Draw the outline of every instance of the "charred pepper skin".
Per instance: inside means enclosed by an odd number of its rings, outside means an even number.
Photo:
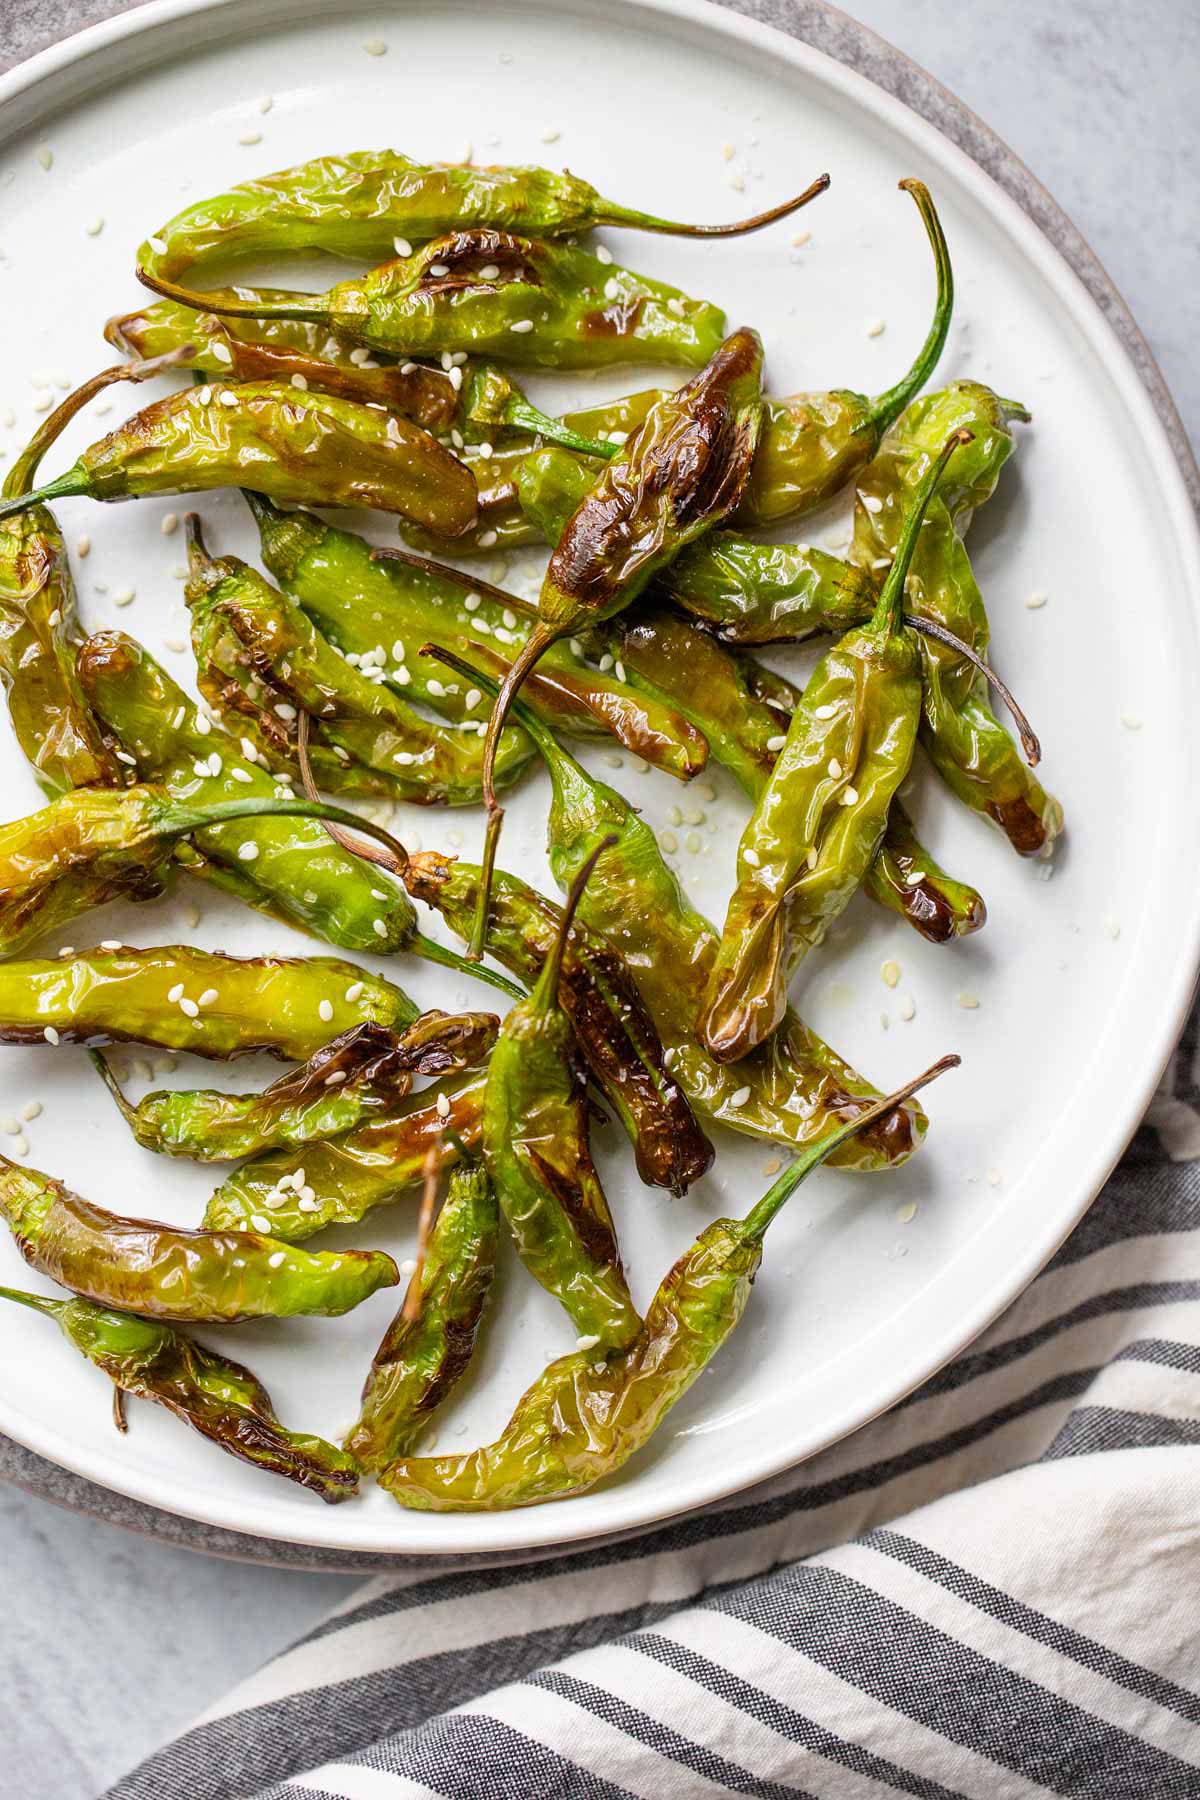
[[[476,510],[476,485],[468,469],[433,436],[404,418],[333,395],[274,381],[186,388],[147,407],[87,449],[65,473],[27,495],[0,501],[0,519],[37,501],[78,495],[107,503],[158,494],[178,494],[231,486],[251,487],[284,504],[358,506],[400,515],[452,539],[472,525]]]
[[[693,300],[676,288],[604,261],[584,249],[487,228],[450,233],[322,294],[293,293],[287,301],[267,301],[253,290],[239,300],[227,289],[201,293],[178,286],[139,267],[139,279],[166,298],[224,316],[314,322],[343,338],[391,356],[426,357],[459,352],[494,357],[526,367],[593,369],[635,362],[701,367],[718,348],[725,329],[724,313],[708,302]],[[441,532],[438,522],[417,520]]]
[[[470,1363],[486,1309],[495,1271],[500,1213],[493,1186],[482,1162],[473,1159],[452,1169],[447,1192],[432,1230],[422,1268],[412,1279],[419,1284],[419,1304],[414,1318],[406,1316],[408,1303],[397,1315],[376,1352],[363,1391],[359,1418],[345,1440],[345,1449],[364,1470],[376,1470],[416,1448],[439,1409],[447,1402]]]
[[[723,225],[696,226],[667,219],[604,199],[591,184],[574,175],[533,166],[422,163],[391,149],[324,156],[252,181],[183,209],[140,247],[138,262],[159,275],[175,278],[206,262],[317,251],[375,263],[395,254],[397,237],[416,243],[453,231],[488,227],[546,238],[572,236],[606,224],[675,235],[707,237],[739,236],[787,216],[829,185],[825,175],[804,193],[750,219]]]
[[[360,1470],[351,1456],[316,1435],[286,1430],[276,1415],[268,1391],[247,1367],[212,1351],[165,1324],[104,1307],[77,1296],[62,1300],[0,1287],[0,1296],[53,1319],[72,1346],[111,1380],[120,1395],[129,1395],[162,1405],[226,1453],[255,1468],[285,1477],[332,1505],[356,1495]]]
[[[397,986],[349,962],[329,957],[235,957],[186,945],[160,947],[81,950],[69,956],[0,963],[0,1044],[58,1043],[96,1047],[129,1041],[221,1060],[262,1052],[300,1063],[315,1057],[330,1041],[366,1025],[406,1033],[421,1016],[416,1004]],[[185,998],[196,1007],[185,1011],[179,1003]]]
[[[487,1072],[451,1078],[402,1101],[388,1117],[371,1121],[338,1138],[260,1155],[230,1173],[211,1196],[204,1217],[205,1228],[218,1231],[259,1231],[266,1223],[272,1238],[298,1243],[330,1225],[357,1223],[375,1208],[394,1203],[408,1191],[419,1189],[430,1148],[439,1150],[439,1167],[448,1167],[458,1159],[456,1140],[472,1152],[479,1140]],[[449,1111],[442,1111],[437,1102],[443,1098]]]
[[[587,1085],[568,1016],[559,1004],[558,989],[565,942],[598,849],[575,877],[554,941],[530,997],[514,1006],[506,1016],[489,1065],[482,1130],[483,1157],[520,1258],[535,1280],[562,1303],[580,1336],[607,1347],[628,1344],[641,1325],[628,1290],[609,1206],[589,1151]]]
[[[700,1033],[709,1052],[721,1063],[735,1063],[763,1043],[785,1018],[789,983],[804,956],[819,943],[858,889],[880,845],[892,802],[912,763],[921,705],[921,650],[915,635],[902,624],[905,581],[926,513],[944,469],[961,442],[955,433],[926,475],[906,514],[895,557],[871,621],[845,635],[819,662],[792,717],[784,747],[741,837],[737,855],[736,880],[704,1002]]]
[[[259,1093],[231,1094],[218,1090],[156,1090],[134,1105],[126,1099],[105,1059],[95,1050],[89,1052],[138,1143],[147,1150],[202,1162],[233,1161],[269,1150],[314,1143],[341,1136],[376,1116],[388,1114],[411,1088],[413,1074],[439,1074],[472,1066],[487,1058],[500,1024],[495,1015],[426,1013],[402,1034],[375,1024],[359,1024],[318,1049],[302,1068],[288,1073]]]
[[[351,347],[316,325],[304,322],[225,319],[164,300],[107,321],[104,337],[121,352],[143,357],[191,348],[184,365],[217,383],[275,381],[312,388],[363,404],[377,404],[438,434],[450,430],[459,415],[459,396],[445,372],[420,363],[351,361]],[[272,296],[275,290],[258,290]]]
[[[460,1456],[400,1457],[378,1472],[382,1484],[404,1507],[425,1511],[489,1511],[532,1505],[580,1494],[623,1466],[648,1441],[668,1411],[699,1376],[739,1323],[760,1267],[765,1232],[785,1202],[810,1172],[845,1144],[855,1131],[903,1105],[913,1090],[959,1060],[953,1056],[852,1122],[828,1131],[796,1159],[744,1218],[714,1220],[674,1264],[654,1295],[639,1333],[628,1346],[604,1355],[592,1347],[555,1360],[525,1392],[499,1439]]]
[[[86,1201],[44,1174],[0,1158],[0,1209],[23,1256],[33,1267],[93,1302],[169,1322],[229,1323],[252,1318],[344,1314],[381,1287],[397,1285],[398,1273],[393,1259],[381,1251],[306,1252],[262,1233],[196,1231],[118,1215]]]
[[[406,654],[389,679],[397,691],[454,719],[487,715],[478,702],[468,710],[465,683],[452,693],[432,662],[417,653],[425,642],[454,651],[469,634],[501,679],[524,639],[525,625],[515,612],[484,593],[473,607],[460,584],[434,571],[372,556],[372,547],[362,538],[302,512],[283,513],[256,495],[246,494],[260,531],[261,553],[267,569],[339,650],[357,655],[403,646]],[[652,703],[610,675],[592,668],[564,642],[553,646],[542,658],[525,691],[532,707],[552,728],[587,737],[610,734],[635,754],[684,780],[703,768],[708,745],[676,710]]]

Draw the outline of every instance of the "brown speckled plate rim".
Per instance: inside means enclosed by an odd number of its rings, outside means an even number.
[[[1149,346],[1104,267],[1076,227],[1016,154],[949,90],[891,44],[825,0],[722,0],[723,5],[760,25],[783,32],[855,71],[920,116],[974,161],[1018,205],[1061,254],[1101,310],[1132,361],[1164,427],[1193,502],[1200,508],[1200,473],[1184,426]],[[430,1570],[543,1559],[565,1553],[555,1545],[479,1558],[391,1556],[367,1552],[327,1551],[220,1529],[122,1496],[60,1467],[0,1435],[0,1477],[32,1495],[174,1546],[230,1559],[324,1573],[362,1573],[418,1567]],[[106,36],[113,16],[132,10],[149,26],[171,8],[154,0],[133,8],[113,8],[113,15],[40,54],[58,61],[64,43],[83,53],[90,38]],[[631,1533],[573,1543],[568,1553],[656,1529],[653,1523]],[[738,1506],[753,1502],[753,1489],[737,1497]],[[701,1],[700,12],[720,10]]]

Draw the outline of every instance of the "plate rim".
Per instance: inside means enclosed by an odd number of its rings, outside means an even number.
[[[623,9],[704,36],[733,37],[862,100],[903,134],[927,137],[930,156],[950,159],[964,185],[1061,293],[1064,284],[1087,318],[1090,335],[1106,347],[1105,369],[1147,431],[1163,474],[1162,495],[1184,563],[1200,564],[1200,535],[1192,502],[1200,497],[1200,476],[1186,433],[1149,347],[1100,261],[1050,195],[995,133],[940,83],[883,38],[822,0],[795,0],[794,34],[709,0],[621,0]],[[993,1283],[971,1312],[972,1324],[949,1327],[925,1350],[920,1373],[900,1380],[867,1414],[829,1425],[809,1448],[780,1456],[753,1475],[732,1475],[719,1490],[655,1504],[651,1512],[598,1531],[559,1520],[553,1539],[518,1525],[509,1542],[479,1549],[480,1521],[471,1518],[460,1547],[441,1545],[434,1554],[404,1547],[382,1550],[329,1546],[259,1520],[252,1532],[222,1522],[219,1504],[206,1515],[148,1494],[155,1482],[100,1480],[56,1446],[0,1437],[0,1472],[34,1492],[138,1530],[214,1553],[314,1568],[462,1567],[465,1562],[511,1562],[638,1536],[674,1519],[723,1505],[809,1459],[895,1406],[984,1331],[1018,1297],[1074,1229],[1104,1184],[1138,1126],[1188,1012],[1200,959],[1200,894],[1178,928],[1188,948],[1172,1006],[1158,1013],[1157,1029],[1146,1026],[1148,1076],[1107,1136],[1068,1218],[1065,1214]],[[0,105],[63,77],[90,59],[181,20],[223,13],[240,0],[151,0],[54,43],[0,76]],[[841,54],[851,41],[904,74],[904,97]],[[931,108],[966,126],[970,150],[913,100],[920,95]],[[336,0],[312,0],[291,12],[300,21],[336,12]],[[579,11],[580,0],[560,0],[535,9],[547,13]],[[255,10],[273,17],[279,0],[254,0]],[[494,1519],[537,1520],[540,1508],[529,1513],[494,1515]],[[828,36],[828,49],[801,32]]]

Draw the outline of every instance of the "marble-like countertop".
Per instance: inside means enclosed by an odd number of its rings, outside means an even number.
[[[950,0],[857,0],[844,9],[898,45],[974,108],[1032,168],[1092,244],[1130,305],[1157,356],[1194,442],[1200,441],[1200,302],[1195,233],[1195,197],[1200,181],[1200,131],[1194,97],[1200,58],[1200,11],[1173,0],[1011,0],[999,11]],[[7,1679],[0,1800],[90,1800],[129,1764],[344,1598],[353,1581],[220,1562],[163,1547],[8,1489],[0,1489],[0,1566],[4,1567],[3,1650]],[[0,0],[0,67],[49,41],[120,8],[110,0]]]

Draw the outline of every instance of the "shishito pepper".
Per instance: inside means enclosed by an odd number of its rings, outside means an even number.
[[[216,1090],[156,1090],[134,1105],[126,1098],[106,1059],[94,1050],[90,1054],[138,1143],[151,1151],[203,1162],[230,1161],[278,1148],[313,1143],[343,1135],[369,1119],[390,1112],[409,1091],[414,1074],[440,1074],[482,1062],[495,1040],[499,1020],[488,1014],[447,1015],[436,1011],[425,1014],[401,1034],[376,1024],[361,1024],[323,1044],[302,1068],[284,1075],[261,1093],[231,1094]]]
[[[226,288],[202,293],[181,287],[139,266],[139,279],[169,300],[224,316],[313,322],[367,348],[399,357],[466,352],[533,367],[584,369],[636,362],[700,367],[718,348],[726,326],[723,311],[666,283],[641,276],[580,248],[489,229],[470,229],[449,234],[320,294],[296,292],[285,301],[245,289],[240,298]]]
[[[638,1333],[629,1345],[605,1354],[591,1346],[555,1360],[526,1391],[501,1435],[493,1443],[462,1455],[419,1458],[405,1455],[377,1471],[381,1483],[403,1506],[424,1511],[493,1511],[575,1496],[621,1468],[642,1446],[731,1335],[744,1311],[761,1264],[764,1234],[791,1194],[814,1169],[875,1121],[897,1111],[918,1089],[960,1060],[952,1055],[852,1121],[830,1129],[804,1150],[742,1219],[722,1218],[711,1223],[675,1263],[657,1289]]]
[[[261,1233],[190,1230],[118,1215],[82,1199],[51,1178],[0,1156],[0,1210],[22,1255],[37,1270],[92,1301],[171,1322],[232,1322],[244,1319],[318,1314],[335,1317],[352,1309],[380,1287],[397,1285],[398,1273],[393,1258],[381,1251],[308,1252]]]
[[[189,578],[184,594],[192,615],[199,660],[214,627],[227,626],[242,647],[256,679],[269,686],[278,716],[307,711],[321,740],[356,764],[379,773],[394,798],[420,804],[464,806],[480,800],[482,747],[478,736],[426,719],[382,681],[372,680],[332,647],[297,603],[279,592],[259,572],[236,556],[211,557],[205,548],[196,515],[187,516]],[[504,786],[514,781],[536,752],[523,734],[511,731],[497,753],[497,776]]]
[[[705,995],[700,1031],[710,1053],[721,1063],[736,1062],[766,1040],[784,1019],[791,975],[856,893],[879,847],[893,800],[912,763],[921,704],[921,652],[916,636],[903,624],[905,581],[926,510],[949,460],[969,435],[954,434],[928,472],[906,517],[894,560],[870,622],[847,633],[819,662],[793,715],[785,744],[743,833],[738,851],[736,881]]]
[[[481,694],[470,683],[447,683],[418,650],[426,642],[454,651],[466,636],[484,641],[489,664],[502,678],[523,640],[523,622],[510,604],[485,585],[465,594],[454,572],[376,557],[365,539],[302,512],[283,513],[259,496],[246,494],[259,528],[262,558],[268,570],[297,601],[327,639],[345,653],[388,669],[389,684],[450,718],[486,720]],[[686,779],[703,767],[707,751],[703,738],[677,712],[630,690],[613,675],[590,667],[565,641],[549,648],[527,683],[526,696],[533,709],[553,727],[580,736],[612,735],[624,746],[666,771]]]
[[[476,515],[476,485],[465,466],[426,431],[399,416],[332,395],[273,381],[186,388],[149,406],[84,451],[68,471],[27,494],[0,500],[0,520],[37,502],[76,495],[107,502],[233,486],[251,487],[282,503],[365,507],[399,514],[451,538],[468,528]]]
[[[550,558],[538,602],[538,622],[505,676],[490,718],[485,743],[483,786],[489,821],[485,869],[493,858],[500,816],[492,774],[500,733],[511,701],[547,646],[582,626],[599,623],[627,606],[662,567],[735,507],[744,488],[758,438],[761,416],[762,346],[757,334],[745,327],[732,334],[693,380],[653,407],[617,457],[605,466],[564,527]],[[483,923],[483,905],[471,943],[471,955],[479,952]]]
[[[320,157],[283,171],[243,183],[182,210],[139,248],[139,263],[161,275],[175,277],[199,263],[315,251],[374,262],[392,255],[399,239],[417,242],[458,230],[488,226],[548,238],[573,235],[604,224],[695,238],[741,236],[789,215],[829,184],[826,176],[803,194],[746,220],[716,225],[689,225],[608,201],[580,177],[532,166],[421,163],[394,150],[373,150]]]
[[[231,1172],[211,1196],[203,1219],[206,1229],[269,1232],[272,1237],[296,1243],[331,1225],[357,1223],[371,1210],[391,1203],[421,1183],[431,1147],[438,1152],[438,1166],[449,1166],[457,1159],[459,1142],[472,1151],[479,1141],[486,1073],[476,1072],[446,1080],[401,1102],[388,1117],[371,1121],[336,1139],[264,1153]]]
[[[327,819],[358,829],[396,851],[400,848],[380,826],[322,802],[261,796],[201,803],[176,796],[165,787],[143,784],[120,790],[90,788],[65,793],[30,817],[0,826],[0,954],[10,955],[96,906],[119,897],[136,900],[155,899],[164,889],[175,842],[190,834],[251,817],[292,816]]]
[[[107,321],[104,337],[119,350],[142,357],[190,348],[183,365],[216,382],[282,380],[300,388],[309,387],[359,402],[380,405],[437,433],[451,429],[460,411],[460,397],[446,372],[420,363],[376,362],[314,324],[304,322],[227,320],[164,300]]]
[[[430,1235],[422,1265],[412,1278],[418,1289],[415,1307],[406,1300],[377,1349],[364,1387],[359,1417],[345,1439],[345,1447],[362,1469],[375,1470],[415,1448],[436,1413],[446,1403],[471,1360],[495,1273],[499,1214],[494,1188],[482,1161],[470,1157],[451,1170],[448,1189]]]
[[[246,1366],[221,1356],[161,1322],[139,1318],[75,1296],[62,1300],[2,1287],[0,1296],[54,1319],[68,1342],[113,1382],[116,1403],[129,1395],[162,1405],[219,1448],[251,1466],[287,1478],[331,1504],[353,1497],[358,1490],[359,1470],[354,1458],[316,1435],[286,1430],[278,1419],[266,1388]]]
[[[85,950],[54,958],[0,963],[0,1044],[28,1044],[42,1042],[99,1046],[128,1041],[223,1060],[253,1053],[269,1053],[286,1060],[306,1062],[332,1040],[367,1024],[404,1033],[420,1019],[419,1008],[398,986],[351,963],[331,957],[232,956],[187,945]]]
[[[641,1327],[624,1274],[610,1209],[589,1151],[587,1085],[570,1022],[557,996],[564,949],[580,899],[597,858],[614,840],[600,844],[576,876],[559,921],[557,935],[531,994],[507,1014],[489,1064],[482,1133],[484,1160],[521,1260],[537,1281],[561,1302],[581,1336],[608,1347],[626,1345]]]
[[[632,975],[663,1046],[666,1065],[702,1119],[714,1119],[737,1130],[794,1146],[807,1146],[833,1118],[855,1117],[879,1094],[790,1009],[783,1027],[736,1069],[717,1063],[701,1042],[698,1029],[702,997],[719,941],[718,932],[688,903],[651,830],[622,794],[587,773],[518,702],[518,716],[542,752],[553,786],[547,836],[551,866],[560,885],[568,885],[600,840],[616,833],[619,842],[602,856],[580,903],[580,918],[618,955]],[[839,1165],[864,1170],[893,1166],[907,1158],[923,1138],[927,1122],[919,1107],[893,1109],[834,1155]],[[480,685],[495,686],[478,670]]]

